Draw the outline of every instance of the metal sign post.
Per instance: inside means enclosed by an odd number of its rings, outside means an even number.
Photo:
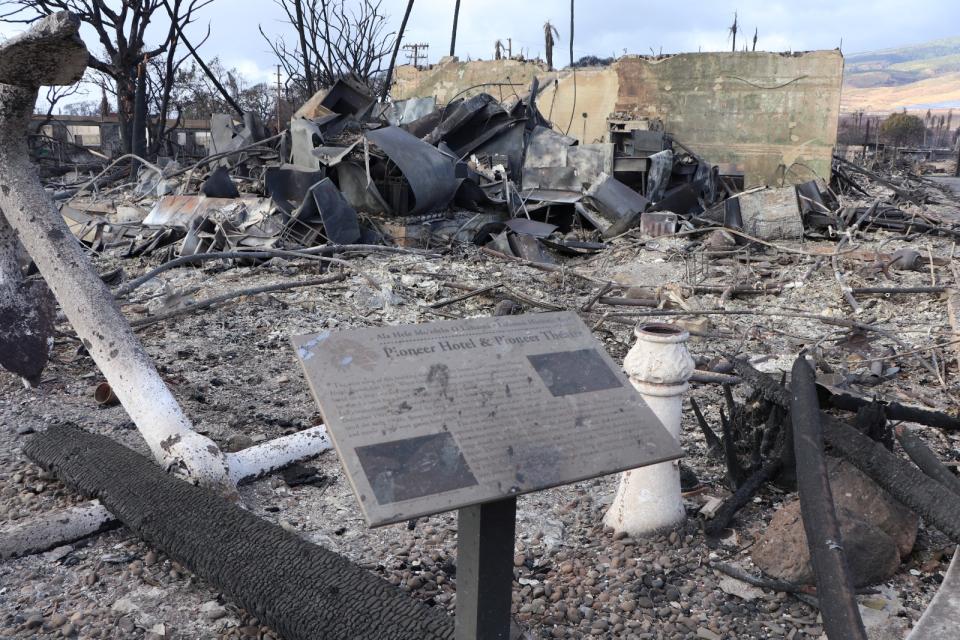
[[[681,457],[680,447],[576,314],[565,312],[474,319],[321,333],[292,339],[329,433],[368,525],[375,527],[459,509],[456,640],[506,640],[510,639],[516,499],[519,495]]]
[[[456,633],[455,640],[510,640],[515,534],[516,496],[480,505],[459,508],[458,519]]]

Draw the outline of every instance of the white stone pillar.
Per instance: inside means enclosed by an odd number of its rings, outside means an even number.
[[[637,341],[624,360],[624,368],[634,386],[670,434],[679,442],[683,395],[689,388],[688,381],[694,369],[694,363],[685,346],[689,336],[687,332],[668,324],[645,324],[634,329]],[[649,466],[624,472],[614,499],[604,518],[604,523],[619,532],[625,532],[632,536],[647,535],[672,528],[685,519],[680,486],[679,461],[672,461]]]

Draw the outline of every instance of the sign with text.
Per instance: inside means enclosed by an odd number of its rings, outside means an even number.
[[[328,332],[292,339],[328,429],[369,525],[377,526],[552,487],[681,457],[681,449],[579,318],[571,312],[559,312]]]

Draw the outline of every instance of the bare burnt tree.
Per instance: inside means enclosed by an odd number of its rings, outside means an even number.
[[[388,30],[387,16],[381,12],[381,0],[273,0],[283,10],[295,34],[291,42],[282,37],[269,37],[260,26],[260,32],[271,48],[288,79],[288,93],[299,93],[303,100],[316,92],[320,87],[329,86],[341,77],[354,76],[375,90],[382,81],[385,61],[393,48],[395,33]]]
[[[184,119],[209,119],[213,113],[230,113],[231,107],[220,90],[213,83],[210,75],[196,64],[187,64],[178,70],[173,85],[173,93],[171,100],[176,106],[178,116]],[[207,62],[207,68],[221,86],[236,103],[246,112],[254,113],[263,123],[272,120],[275,115],[277,97],[275,88],[265,83],[249,84],[243,76],[235,69],[224,69],[219,59],[215,58]]]
[[[178,40],[178,31],[169,19],[163,0],[0,0],[0,19],[10,22],[31,22],[58,11],[68,11],[78,16],[82,22],[93,28],[103,51],[100,57],[90,54],[89,67],[109,78],[117,101],[122,147],[127,152],[132,151],[147,152],[142,145],[135,150],[135,139],[142,141],[142,137],[133,135],[138,128],[134,122],[146,124],[146,87],[148,80],[146,65],[149,60],[165,55],[172,64],[176,64],[175,51]],[[194,13],[214,0],[168,0],[173,15],[181,28],[192,22]],[[164,40],[155,46],[149,46],[145,39],[147,27],[155,17],[170,25]],[[140,113],[136,113],[138,82],[141,90]],[[172,82],[173,74],[166,75]]]
[[[732,37],[732,52],[736,52],[736,40],[737,34],[739,30],[738,25],[738,19],[737,14],[735,11],[734,21],[732,25],[728,29],[728,30]]]
[[[31,123],[31,132],[41,131],[48,124],[54,120],[54,113],[58,104],[64,99],[74,95],[80,90],[81,86],[78,82],[77,84],[64,86],[49,86],[44,96],[37,104],[35,110],[35,114],[43,116],[43,120],[36,120]],[[41,108],[41,102],[44,103],[45,108]]]

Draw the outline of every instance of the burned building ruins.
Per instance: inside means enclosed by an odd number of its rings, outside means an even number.
[[[554,70],[542,62],[509,58],[398,66],[381,94],[358,76],[337,77],[276,126],[247,111],[168,123],[172,142],[152,156],[108,152],[67,120],[38,133],[30,123],[40,86],[77,83],[91,60],[78,15],[52,12],[0,46],[0,631],[0,638],[437,638],[952,638],[960,617],[960,478],[960,277],[955,256],[960,227],[960,184],[936,158],[838,146],[844,59],[840,51],[695,53],[622,57],[607,65]]]

